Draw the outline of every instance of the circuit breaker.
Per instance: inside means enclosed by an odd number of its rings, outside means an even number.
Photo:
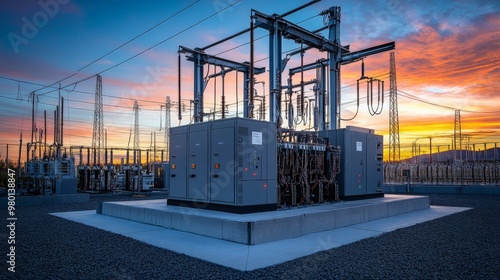
[[[359,197],[357,198],[383,196],[383,136],[374,134],[373,130],[357,127],[349,126],[343,129],[319,132],[321,136],[327,138],[330,144],[339,146],[341,150],[341,163],[340,172],[337,177],[339,185],[339,195],[345,199]]]
[[[200,207],[238,213],[276,210],[277,196],[276,129],[275,124],[251,119],[235,118],[225,119],[179,127],[171,128],[170,161],[170,189],[167,204]]]

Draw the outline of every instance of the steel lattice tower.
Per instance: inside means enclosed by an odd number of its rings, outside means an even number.
[[[103,106],[102,83],[102,77],[97,74],[96,79],[95,107],[94,112],[93,132],[92,143],[92,148],[94,152],[93,165],[101,165],[101,160],[104,160],[104,137],[103,114]]]
[[[389,122],[389,162],[395,162],[400,160],[400,146],[399,123],[398,110],[397,91],[396,68],[395,60],[395,56],[394,52],[390,52],[390,89]]]
[[[135,152],[138,148],[139,150],[139,106],[137,101],[135,101],[133,107],[133,111],[135,112],[134,125],[134,137],[133,148]]]
[[[462,151],[461,153],[462,147],[462,142],[461,127],[461,123],[460,110],[455,110],[454,128],[453,147],[453,148],[455,152],[455,159],[462,159]]]

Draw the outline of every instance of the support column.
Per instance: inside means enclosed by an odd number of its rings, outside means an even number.
[[[329,92],[330,110],[330,122],[330,129],[334,130],[340,127],[339,109],[339,105],[340,99],[338,95],[339,91],[338,84],[340,80],[340,65],[341,59],[340,52],[341,54],[340,45],[340,7],[333,7],[328,10],[329,22],[329,40],[334,43],[337,47],[336,51],[329,52],[330,80]]]
[[[325,123],[326,121],[326,113],[325,115],[326,109],[326,99],[326,73],[327,65],[323,65],[320,67],[319,84],[319,89],[317,102],[319,103],[317,104],[318,110],[318,125],[319,131],[325,131],[326,129]]]
[[[196,53],[192,55],[195,57],[194,66],[194,121],[195,123],[199,122],[203,122],[203,96],[204,84],[203,69],[203,65],[201,57],[201,54]]]
[[[277,21],[275,21],[274,26],[274,30],[270,30],[269,59],[269,103],[270,121],[277,123],[280,121],[281,107],[281,68],[282,60],[281,62],[282,44],[282,35],[278,25]]]
[[[243,108],[244,118],[249,118],[249,91],[250,79],[248,71],[244,72],[244,80],[243,103]]]

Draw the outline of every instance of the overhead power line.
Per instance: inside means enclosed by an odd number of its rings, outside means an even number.
[[[35,91],[39,91],[49,87],[51,87],[60,83],[76,75],[81,71],[85,69],[111,54],[120,49],[139,38],[149,32],[178,15],[193,6],[201,0],[196,0],[196,1],[187,6],[179,11],[166,18],[148,29],[131,39],[117,47],[109,52],[89,63],[79,69],[74,73],[70,75],[65,78],[53,83],[53,84],[44,87],[37,90]]]
[[[117,67],[135,58],[156,47],[170,40],[202,23],[215,16],[226,11],[228,9],[242,1],[243,0],[238,0],[224,8],[203,19],[188,27],[167,38],[152,46],[116,64],[101,71],[93,75],[87,77],[75,82],[69,84],[65,86],[61,87],[61,90],[72,86],[76,87],[77,84],[90,79],[94,78],[94,77]],[[58,89],[51,91],[39,94],[39,95],[43,95],[57,91]]]
[[[438,107],[455,111],[455,110],[459,110],[463,112],[472,113],[482,113],[486,114],[493,113],[500,113],[500,111],[482,111],[484,112],[470,110],[462,109],[444,105],[428,101],[413,95],[404,91],[398,89],[398,93],[402,96],[406,98],[414,100],[420,102],[430,105]]]

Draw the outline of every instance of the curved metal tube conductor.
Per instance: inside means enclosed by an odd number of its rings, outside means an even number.
[[[362,79],[358,79],[357,82],[357,89],[356,106],[356,112],[353,117],[345,119],[341,118],[340,119],[340,120],[345,121],[350,121],[356,118],[359,112],[360,103],[359,92],[359,81]]]
[[[362,60],[361,72],[361,76],[356,82],[357,89],[356,92],[356,112],[353,117],[345,119],[341,118],[339,120],[345,121],[349,121],[353,120],[357,116],[359,112],[360,98],[360,81],[367,80],[366,85],[367,96],[366,94],[367,101],[367,105],[368,111],[371,116],[379,115],[383,112],[384,102],[384,81],[378,79],[365,76],[364,69],[364,60]],[[373,84],[375,81],[377,84],[377,104],[376,108],[374,107],[373,94]]]
[[[384,105],[384,82],[378,79],[376,79],[370,78],[370,79],[367,83],[367,104],[368,110],[371,116],[378,115],[382,113]],[[373,82],[377,82],[377,106],[378,107],[374,108],[373,101]],[[359,87],[358,89],[358,95],[359,93]],[[358,102],[359,100],[359,95],[358,97]]]

